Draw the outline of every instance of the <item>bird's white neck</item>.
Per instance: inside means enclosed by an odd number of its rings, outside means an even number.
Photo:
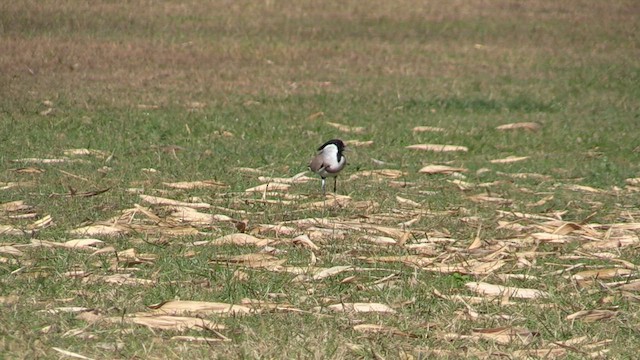
[[[333,161],[339,161],[338,158],[338,150],[337,146],[333,144],[329,144],[322,149],[322,153],[326,160],[327,159],[333,159]]]

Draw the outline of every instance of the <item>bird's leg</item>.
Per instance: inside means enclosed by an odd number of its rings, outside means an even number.
[[[337,177],[338,176],[334,177],[334,190],[333,188],[334,194],[336,193],[337,185]]]
[[[326,195],[325,179],[324,176],[321,181],[322,181],[322,186],[323,196]]]

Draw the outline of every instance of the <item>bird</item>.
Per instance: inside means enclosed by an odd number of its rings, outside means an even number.
[[[337,175],[346,166],[346,157],[342,154],[345,149],[345,145],[343,141],[339,139],[332,139],[321,145],[317,150],[317,155],[313,158],[309,164],[309,169],[320,176],[322,180],[322,187],[323,195],[326,194],[325,182],[327,177],[334,177],[334,193],[336,192],[337,184]]]

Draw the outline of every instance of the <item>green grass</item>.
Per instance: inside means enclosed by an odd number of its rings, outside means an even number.
[[[597,284],[581,286],[569,276],[581,271],[640,263],[638,244],[590,251],[581,246],[594,240],[574,231],[571,243],[531,242],[532,234],[554,231],[544,220],[501,215],[497,210],[556,217],[585,226],[638,222],[638,190],[624,180],[640,177],[640,63],[636,3],[627,0],[606,5],[589,2],[467,2],[453,6],[444,0],[422,4],[408,0],[396,2],[268,2],[131,4],[58,2],[18,2],[0,5],[0,79],[0,188],[16,181],[24,185],[0,190],[0,204],[23,199],[36,219],[18,219],[0,209],[0,224],[24,229],[35,220],[51,214],[54,224],[31,235],[0,235],[0,246],[16,246],[23,255],[0,254],[0,353],[9,358],[60,358],[54,347],[95,358],[479,358],[501,354],[522,359],[524,350],[550,349],[554,343],[582,337],[587,341],[568,348],[565,358],[586,358],[603,349],[610,358],[633,358],[638,340],[638,293],[603,285],[625,278],[599,279]],[[314,281],[300,281],[294,273],[211,262],[220,257],[260,252],[260,248],[241,246],[191,246],[194,242],[239,232],[231,222],[198,229],[211,235],[175,236],[163,232],[99,238],[117,251],[132,250],[147,261],[114,264],[115,254],[27,246],[33,240],[68,241],[72,229],[108,220],[139,203],[164,220],[173,210],[144,203],[133,190],[186,202],[195,197],[216,207],[199,211],[248,221],[248,231],[261,238],[288,240],[304,232],[318,245],[315,268],[343,265],[365,268]],[[216,337],[214,332],[147,329],[143,326],[104,322],[91,323],[71,313],[52,313],[47,310],[68,306],[85,307],[106,318],[148,311],[148,306],[176,299],[240,304],[245,298],[288,305],[303,312],[270,311],[244,316],[198,315],[227,327],[219,332],[231,341],[216,343],[182,342],[170,339],[177,335]],[[406,244],[447,236],[456,242],[437,242],[421,259],[452,265],[475,259],[504,260],[504,266],[487,274],[441,273],[396,262],[374,262],[372,257],[421,255],[405,246],[376,246],[362,239],[362,230],[320,235],[307,228],[290,235],[257,232],[260,226],[310,217],[327,218],[334,222],[373,219],[370,223],[400,229],[398,223],[417,218]],[[259,169],[265,176],[289,177],[304,171],[317,146],[332,137],[373,142],[370,146],[349,148],[349,165],[339,180],[339,192],[353,201],[344,207],[310,210],[308,203],[321,200],[319,181],[292,185],[288,192],[303,198],[266,204],[260,194],[245,194],[243,190],[261,184],[257,176],[236,170],[241,167]],[[478,296],[464,285],[472,281],[543,290],[550,298],[501,304],[500,299],[455,301],[452,296]],[[529,345],[516,341],[506,344],[471,337],[475,328],[524,327],[536,334]],[[284,242],[273,245],[286,266],[310,267],[311,250]],[[353,302],[385,303],[397,310],[392,314],[330,312],[327,305]],[[153,280],[153,285],[116,285],[65,274],[78,269],[99,277],[130,272],[134,278]],[[402,170],[405,187],[369,177],[347,180],[353,173],[380,168]],[[163,183],[214,179],[229,185],[224,189],[174,190]],[[463,177],[419,174],[417,170],[431,163],[468,168]],[[615,318],[590,322],[566,320],[567,315],[593,309],[619,311]],[[465,145],[469,152],[441,153],[410,150],[405,146],[423,143]],[[405,335],[362,333],[353,328],[361,323],[391,326]],[[638,230],[594,229],[600,242],[623,235],[637,240]],[[495,130],[501,124],[534,121],[542,126],[537,132]],[[16,159],[65,157],[85,161],[57,164],[23,163]],[[99,149],[105,156],[65,156],[65,149]],[[474,194],[511,199],[510,205],[473,201]],[[342,132],[326,122],[365,127],[362,134]],[[489,161],[510,156],[530,156],[524,161],[500,165]],[[397,196],[419,202],[421,214],[398,203]],[[391,286],[376,289],[373,282],[396,273]],[[352,205],[357,201],[376,201],[378,208],[366,210]],[[528,274],[537,278],[499,280],[503,274]],[[444,132],[413,132],[415,126],[442,127]],[[480,249],[466,250],[477,235],[484,241]],[[107,192],[87,198],[76,194],[109,188]],[[585,265],[560,275],[551,272],[581,263]],[[598,193],[572,189],[575,184],[600,189]],[[35,174],[16,171],[29,165],[43,171]],[[452,180],[464,180],[472,187],[462,191]],[[516,173],[534,173],[546,177],[516,178]],[[586,345],[611,340],[592,350]],[[520,230],[505,228],[506,223],[523,226]],[[493,259],[482,258],[503,248]]]

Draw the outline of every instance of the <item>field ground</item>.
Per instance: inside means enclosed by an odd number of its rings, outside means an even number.
[[[355,1],[239,1],[93,2],[30,0],[0,3],[0,352],[9,359],[110,358],[334,358],[634,358],[640,341],[640,28],[640,5],[635,1]],[[317,146],[334,136],[349,142],[348,166],[338,180],[338,194],[322,197],[318,178],[304,171]]]

